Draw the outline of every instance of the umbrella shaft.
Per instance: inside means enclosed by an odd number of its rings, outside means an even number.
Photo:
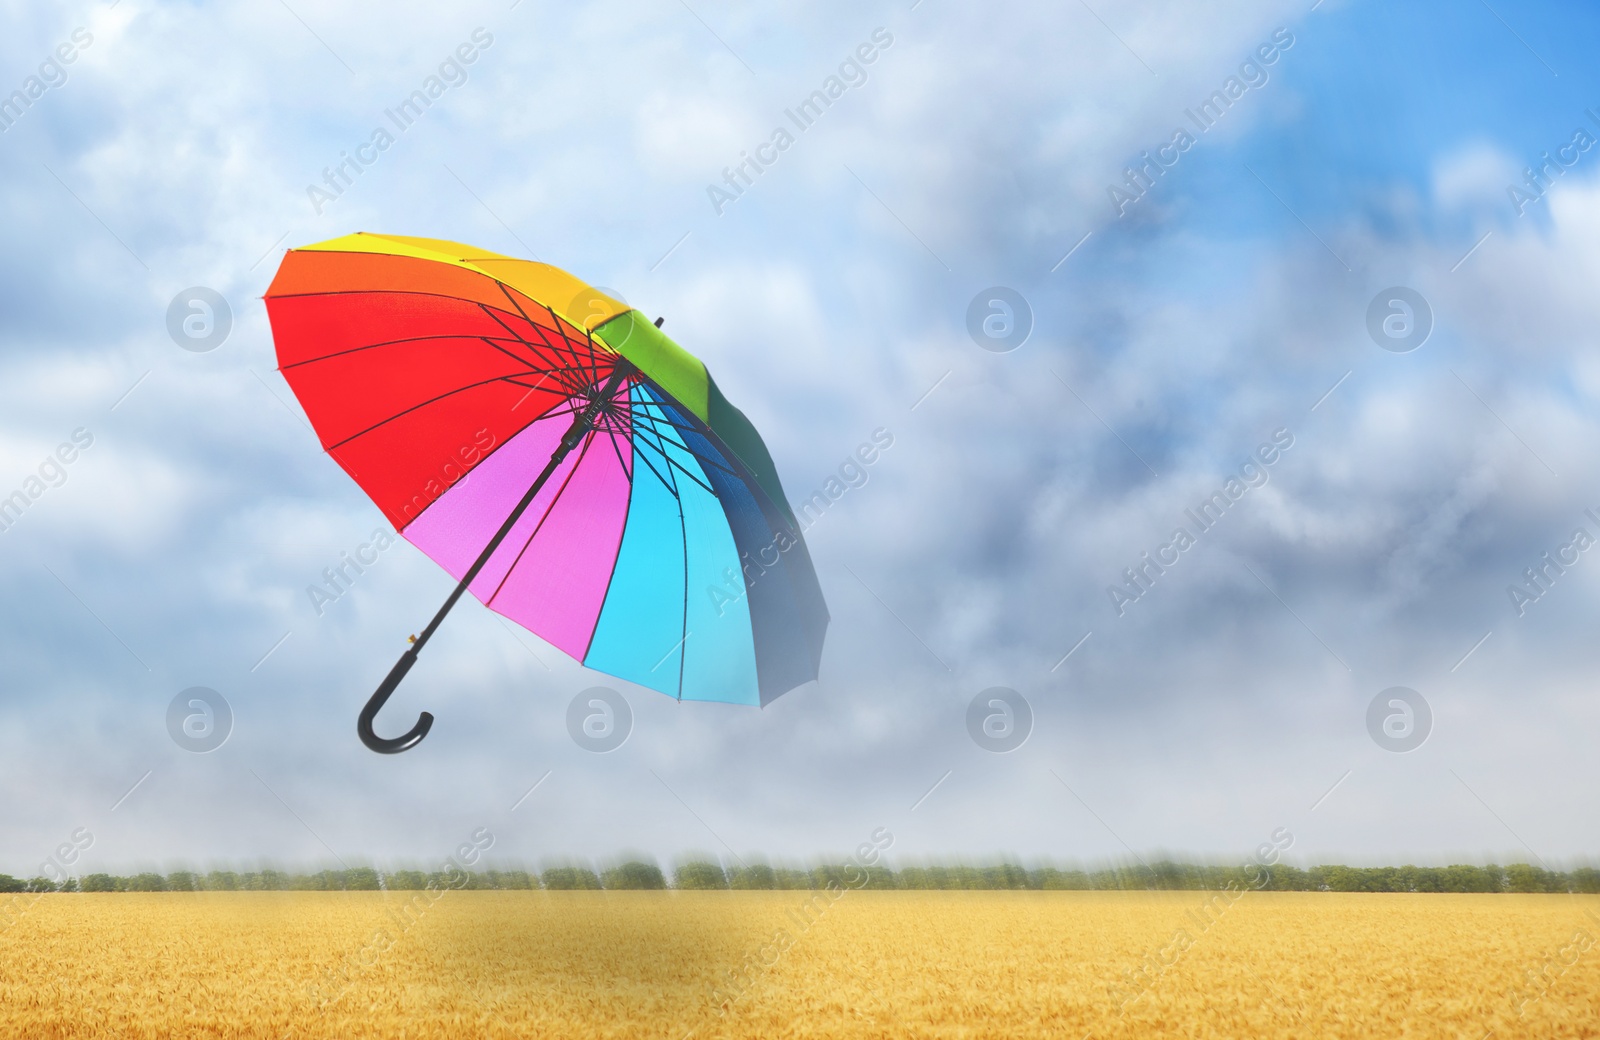
[[[590,430],[604,403],[609,401],[633,367],[619,357],[599,395],[574,417],[573,423],[564,434],[546,466],[461,580],[432,620],[416,639],[410,652],[414,654],[419,651],[474,580],[565,458]]]
[[[463,594],[516,523],[569,452],[568,439],[575,430],[581,434],[581,418],[563,439],[545,468],[484,550],[456,587],[432,620],[416,639],[414,649],[419,651]]]

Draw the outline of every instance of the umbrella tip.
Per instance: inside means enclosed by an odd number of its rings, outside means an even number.
[[[657,317],[654,322],[654,326],[657,328],[661,328],[664,322],[664,317]]]

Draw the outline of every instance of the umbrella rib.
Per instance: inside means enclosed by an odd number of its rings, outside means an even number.
[[[699,428],[692,424],[685,422],[680,422],[665,414],[664,409],[662,414],[651,417],[654,423],[667,425],[675,429],[698,433],[702,432]]]
[[[700,462],[708,463],[714,467],[734,476],[738,476],[737,472],[722,458],[713,456],[701,451],[690,445],[684,439],[684,448]],[[700,438],[708,440],[704,431],[698,427],[691,425],[677,423],[668,418],[653,418],[651,423],[663,423],[676,430],[694,434]]]
[[[682,436],[672,439],[664,437],[660,428],[655,425],[656,417],[647,415],[646,422],[650,432],[660,444],[669,444],[680,449],[700,465],[704,479],[689,470],[664,451],[662,453],[670,463],[709,493],[716,494],[715,489],[709,485],[710,475],[705,468],[708,463],[714,468],[722,470],[737,479],[738,474],[718,460],[705,455],[689,445]],[[667,423],[669,429],[677,429],[673,424]]]
[[[570,370],[559,366],[555,360],[548,358],[537,349],[525,341],[518,341],[532,353],[533,363],[518,356],[515,352],[496,342],[491,337],[484,336],[480,337],[485,344],[509,357],[526,364],[547,363],[552,367],[540,374],[555,377],[558,383],[565,389],[572,390],[561,378]]]
[[[531,327],[539,333],[542,345],[552,351],[561,353],[562,349],[549,339],[546,334],[547,330],[543,324],[532,319],[515,300],[511,298],[511,303],[517,310],[518,315]],[[496,309],[480,302],[479,306],[489,316],[531,350],[538,350],[537,346],[530,340],[516,332],[495,313]],[[570,340],[560,329],[558,320],[557,327],[549,331],[553,331],[560,337],[568,353],[572,355],[574,364],[582,363]]]
[[[462,297],[450,294],[387,289],[368,290],[339,290],[328,292],[280,294],[265,298],[269,300],[280,300],[351,295],[380,295],[384,296],[401,295],[425,296],[452,302],[468,302]],[[500,288],[517,315],[529,324],[539,328],[539,323],[533,320],[510,293],[507,287],[497,281],[496,285]],[[531,345],[531,341],[516,334],[494,313],[497,309],[479,300],[471,300],[476,304],[520,342]],[[570,344],[570,339],[557,328],[556,332]],[[557,349],[547,342],[552,349]],[[578,359],[574,350],[574,358]]]
[[[503,282],[496,279],[495,283],[505,298],[521,317],[531,325],[536,324],[512,294],[511,289]]]
[[[631,441],[632,434],[631,407],[619,413],[615,418],[618,428],[613,430],[611,423],[613,417],[606,413],[602,413],[597,429],[606,433],[626,479],[631,484],[633,477],[633,467],[624,459],[618,443],[623,436],[627,436]],[[625,430],[621,428],[624,414],[627,418],[628,428]],[[625,391],[630,400],[632,395],[631,388]]]
[[[578,352],[578,342],[575,337],[570,336],[561,328],[564,324],[575,329],[576,325],[556,313],[551,305],[534,300],[530,297],[525,297],[532,303],[538,304],[551,317],[552,329],[562,338],[581,365],[582,359]],[[496,283],[506,298],[528,322],[538,330],[543,338],[545,328],[541,323],[534,321],[512,294],[512,288],[497,279]],[[593,348],[593,337],[590,329],[582,328],[590,359],[589,372],[593,384],[598,386],[601,381],[598,360],[595,356]]]
[[[470,333],[451,333],[423,336],[407,337],[370,343],[279,366],[281,372],[377,348],[440,340],[482,339],[499,349],[505,349],[493,343],[491,337]],[[527,344],[528,342],[512,333],[512,338],[520,343]],[[521,363],[528,363],[527,359],[517,358]]]
[[[708,456],[687,444],[682,437],[675,442],[684,448],[686,452],[703,465],[708,463],[712,466],[738,479],[742,479],[738,473],[722,460]],[[647,420],[650,424],[652,433],[660,438],[660,430],[655,424],[661,421],[671,428],[694,433],[704,438],[704,433],[693,426],[681,425],[670,420],[647,415]]]
[[[683,449],[691,458],[695,457],[693,452],[676,442],[663,440],[654,430],[650,432],[657,437],[656,443],[652,445],[666,461],[668,465],[678,471],[708,492],[715,494],[714,489],[699,477],[685,468],[683,464],[672,458],[671,453],[661,446],[665,444]]]
[[[634,414],[633,431],[636,438],[636,449],[648,447],[654,450],[662,459],[666,466],[666,474],[656,468],[645,451],[635,450],[635,458],[643,461],[661,483],[676,500],[680,497],[675,478],[670,475],[674,463],[662,445],[658,434],[652,430],[646,434]],[[650,440],[650,436],[656,436],[655,442]],[[643,407],[648,407],[651,402],[647,402]]]
[[[636,442],[635,459],[643,462],[648,469],[653,473],[661,484],[676,498],[678,493],[674,481],[668,479],[650,460],[643,450],[636,450],[646,445]],[[658,454],[666,455],[657,449]],[[637,434],[637,426],[634,430]]]
[[[664,424],[674,429],[694,434],[714,447],[721,447],[708,427],[698,422],[692,414],[683,414],[683,407],[653,383],[648,383],[652,395],[660,399],[650,402],[656,406],[656,412],[647,416],[654,431],[656,424]],[[745,479],[722,454],[719,449],[718,457],[709,456],[684,442],[683,446],[698,462],[707,463],[737,479]],[[684,415],[682,422],[672,418],[670,412]]]
[[[583,360],[576,347],[575,340],[562,330],[562,319],[546,304],[544,308],[551,318],[554,327],[551,331],[561,338],[565,351],[550,340],[542,323],[534,321],[512,294],[510,289],[502,283],[497,282],[504,296],[521,317],[536,331],[547,348],[558,355],[564,352],[570,354],[574,364],[565,371],[572,371],[583,366]],[[571,391],[575,394],[599,383],[598,373],[591,366],[589,382],[581,385],[575,384]],[[522,343],[531,350],[538,351],[532,342],[523,338]],[[487,305],[480,303],[487,313],[494,317]],[[510,327],[501,322],[508,332],[517,335]]]
[[[624,436],[623,431],[604,428],[599,432],[604,432],[610,440],[611,445],[626,479],[631,484],[633,477],[633,469],[623,457],[618,443]],[[631,439],[631,433],[626,435]]]
[[[508,301],[540,335],[552,350],[559,350],[546,336],[542,324],[533,320],[511,294],[510,288],[502,283],[497,282]],[[568,336],[561,328],[562,320],[549,305],[545,303],[544,309],[550,316],[554,325],[554,331],[560,336],[580,366],[583,362],[573,338]],[[598,374],[591,369],[590,375],[594,382],[598,383]]]
[[[548,379],[552,372],[542,372],[541,381],[534,383],[524,383],[521,376],[512,376],[504,377],[508,382],[531,389],[541,389],[546,387],[544,380]],[[563,401],[571,400],[574,395],[568,394],[563,397]],[[553,386],[548,388],[558,392],[565,388]]]
[[[411,289],[387,288],[373,288],[369,289],[339,289],[308,292],[266,294],[262,299],[268,301],[300,299],[353,295],[402,295],[425,296],[459,302],[481,302],[458,294]]]
[[[507,381],[519,386],[526,386],[530,389],[547,389],[561,394],[563,400],[569,400],[580,395],[582,388],[575,388],[568,385],[563,381],[562,376],[570,370],[562,369],[552,369],[548,370],[535,370],[541,377],[540,383],[526,384],[519,381],[521,376],[509,376],[505,377]],[[551,378],[555,376],[555,385],[547,387],[545,381]]]
[[[678,506],[681,542],[683,549],[683,595],[681,637],[678,645],[679,661],[678,700],[682,702],[687,653],[685,644],[690,634],[687,625],[689,586],[689,567],[687,543],[687,526],[681,492],[674,476],[671,485]],[[646,423],[658,443],[652,445],[666,461],[669,476],[675,468],[715,497],[716,493],[708,484],[709,474],[704,481],[674,459],[661,445],[665,439],[654,425],[658,416],[651,411],[651,405],[663,416],[668,405],[664,402],[652,402],[642,409]],[[671,442],[699,463],[701,457],[679,439]],[[634,428],[637,432],[641,426],[635,418]],[[676,426],[668,420],[668,426]]]
[[[586,346],[591,362],[591,366],[595,373],[595,378],[598,379],[599,360],[599,356],[595,346],[595,338],[592,330],[585,326],[584,329]]]
[[[502,320],[486,305],[479,304],[488,316],[504,328],[534,355],[541,358],[545,357],[538,345],[520,335]],[[559,357],[563,351],[549,340],[540,325],[523,315],[528,324],[538,331],[544,348]],[[574,350],[569,350],[573,357],[573,365],[563,365],[561,371],[570,372],[574,370],[574,366],[582,363]],[[569,389],[575,393],[582,388],[575,382]],[[563,333],[563,342],[567,342]],[[552,359],[551,364],[557,363]]]
[[[681,542],[683,550],[683,600],[681,612],[681,628],[682,634],[678,644],[679,660],[678,700],[681,704],[683,697],[687,652],[686,643],[690,633],[687,626],[689,587],[689,567],[687,543],[687,523],[684,513],[682,496],[678,496],[678,502]]]
[[[591,329],[585,328],[584,331],[587,348],[591,358],[598,380],[598,372],[604,358],[608,357],[626,360],[625,356],[618,350],[613,349],[610,345],[603,340],[597,339]],[[635,372],[639,370],[634,366]]]
[[[691,477],[679,464],[675,463],[667,452],[656,445],[656,449],[667,463],[667,476],[672,479],[662,481],[669,487],[678,507],[681,541],[683,548],[683,580],[684,594],[680,628],[681,636],[675,648],[679,653],[679,675],[677,700],[681,702],[683,694],[684,663],[687,657],[685,644],[688,637],[687,620],[688,590],[689,586],[688,569],[687,535],[683,507],[682,495],[672,471],[675,466]]]
[[[589,363],[589,375],[592,382],[599,384],[599,373],[594,351],[592,334],[585,326],[584,330],[585,342],[584,346],[587,350]],[[575,356],[579,356],[579,363],[583,364],[583,359],[578,353],[580,348],[576,340],[568,340],[572,343]],[[545,308],[559,327],[560,320],[549,305],[545,304]]]
[[[610,570],[607,576],[606,589],[601,598],[601,610],[585,644],[583,655],[578,658],[580,665],[587,659],[604,613],[621,559],[621,550],[631,516],[633,502],[632,487],[633,470],[624,463],[624,470],[629,480],[629,495],[624,511],[622,527],[618,532],[616,549],[613,554]],[[622,455],[617,447],[617,434],[611,434],[613,449],[617,451],[620,463]]]
[[[575,414],[587,406],[569,397],[563,404],[539,415],[535,421],[541,421],[545,419]],[[523,383],[514,383],[519,386],[528,386]]]
[[[676,442],[666,442],[660,436],[658,431],[651,430],[650,434],[656,438],[655,442],[646,441],[664,460],[669,470],[676,469],[709,493],[715,494],[714,489],[671,457],[671,453],[665,450],[663,444],[670,443],[675,447],[683,448],[686,454],[694,458],[694,453],[682,445]],[[636,421],[634,429],[636,434],[640,428]],[[672,485],[676,495],[677,488],[675,480]]]
[[[585,325],[582,329],[585,340],[584,345],[588,353],[590,364],[590,377],[597,385],[600,379],[598,359],[594,347],[594,338],[592,330]],[[545,309],[550,312],[553,320],[557,321],[558,325],[560,320],[549,305],[545,304]],[[576,340],[574,343],[576,353]]]
[[[394,414],[369,427],[347,437],[326,448],[330,452],[372,432],[385,425],[422,408],[460,393],[498,382],[512,382],[513,377],[540,374],[536,371],[529,371],[498,376],[456,388],[445,393],[421,402]]]

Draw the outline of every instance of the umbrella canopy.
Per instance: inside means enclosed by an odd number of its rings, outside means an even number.
[[[440,240],[359,233],[288,251],[265,297],[280,367],[329,455],[358,483],[399,532],[488,605],[585,665],[677,698],[761,705],[816,676],[828,616],[811,561],[765,445],[745,416],[727,401],[703,365],[638,312],[557,268]],[[513,515],[517,517],[492,552],[484,553]],[[518,513],[536,480],[543,484]]]

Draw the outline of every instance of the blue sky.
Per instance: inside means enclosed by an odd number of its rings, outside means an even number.
[[[1235,858],[1287,825],[1303,860],[1577,859],[1596,852],[1592,622],[1599,566],[1585,554],[1519,617],[1505,590],[1600,510],[1596,451],[1600,148],[1589,152],[1520,218],[1505,190],[1540,153],[1566,143],[1600,97],[1590,53],[1600,13],[1580,4],[1114,3],[1010,6],[672,3],[392,5],[9,5],[0,88],[13,89],[80,26],[94,42],[0,138],[0,494],[10,494],[78,427],[95,440],[1,537],[0,705],[0,870],[21,873],[80,825],[96,834],[89,869],[284,861],[428,862],[487,825],[505,857],[838,852],[887,825],[901,856],[1125,857],[1159,850]],[[759,712],[677,703],[584,670],[473,604],[456,611],[393,703],[396,719],[426,707],[440,720],[417,751],[379,759],[355,741],[354,716],[397,652],[450,589],[448,577],[400,543],[319,617],[305,591],[383,519],[320,450],[274,366],[261,295],[284,248],[357,230],[449,237],[562,265],[666,321],[765,434],[792,500],[806,498],[874,428],[893,430],[895,445],[807,536],[833,616],[821,679]],[[1281,27],[1296,43],[1122,220],[1106,189]],[[879,27],[894,37],[855,86],[719,216],[705,191]],[[1119,617],[1107,592],[1279,428],[1295,438],[1268,475]],[[477,28],[494,40],[439,102],[319,215],[306,191]],[[578,748],[564,730],[568,701],[594,684],[620,688],[636,714],[629,742],[605,756]],[[1034,709],[1029,741],[1006,755],[976,747],[963,722],[971,699],[993,685],[1017,689]],[[997,284],[1022,292],[1035,318],[1029,341],[1009,354],[981,350],[965,329],[973,295]],[[216,688],[236,717],[227,744],[195,755],[167,735],[167,704],[187,686]],[[230,337],[207,354],[180,350],[165,328],[168,303],[190,285],[216,289],[234,313]],[[1369,303],[1391,285],[1420,291],[1435,317],[1428,341],[1408,354],[1380,349],[1366,329]],[[1366,732],[1367,704],[1392,685],[1420,691],[1435,727],[1418,750],[1388,752]]]

